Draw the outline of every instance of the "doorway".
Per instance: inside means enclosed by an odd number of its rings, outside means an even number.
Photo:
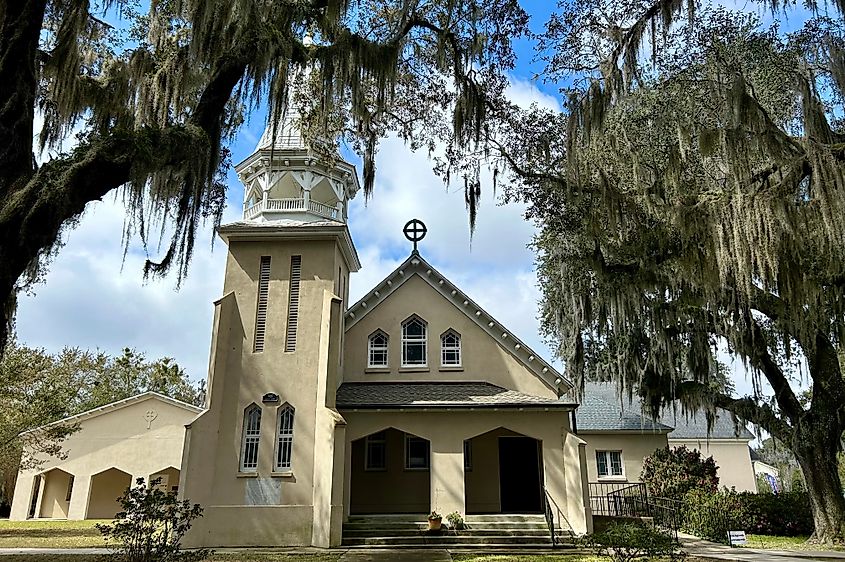
[[[542,505],[540,449],[538,441],[528,437],[504,436],[498,438],[499,462],[500,497],[501,513],[543,513]]]

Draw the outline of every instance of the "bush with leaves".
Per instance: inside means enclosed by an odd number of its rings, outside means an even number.
[[[677,499],[682,499],[689,491],[699,489],[713,493],[717,491],[719,482],[717,474],[717,466],[712,457],[703,458],[699,450],[681,447],[658,449],[644,459],[641,480],[646,485],[649,495]]]
[[[814,527],[809,497],[807,493],[801,491],[758,494],[724,489],[716,494],[698,490],[691,491],[685,498],[683,512],[683,526],[686,531],[702,538],[725,542],[727,529],[742,530],[752,534],[785,536],[806,536],[812,534]]]
[[[745,507],[738,493],[734,490],[726,490],[715,493],[709,490],[699,489],[693,489],[684,497],[681,512],[682,516],[681,525],[683,530],[698,537],[721,543],[727,543],[727,530],[737,530],[742,529],[742,523],[745,519]]]
[[[640,559],[651,559],[655,557],[668,557],[672,560],[681,560],[687,555],[679,549],[679,544],[671,534],[651,525],[632,523],[612,523],[603,531],[589,535],[583,539],[584,545],[600,556],[608,556],[614,562],[628,562]]]
[[[446,519],[450,528],[453,530],[463,530],[465,527],[465,522],[459,511],[455,511],[446,515]]]
[[[178,500],[175,493],[162,491],[157,487],[158,479],[151,481],[150,486],[146,486],[143,477],[136,480],[136,486],[125,490],[118,500],[123,509],[111,524],[100,524],[96,525],[114,552],[115,558],[127,562],[195,562],[205,559],[211,551],[205,549],[185,552],[181,550],[181,541],[195,519],[202,516],[202,507],[198,504],[192,504],[187,500]]]

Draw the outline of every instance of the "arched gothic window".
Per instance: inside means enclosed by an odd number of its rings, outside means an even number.
[[[240,467],[240,472],[256,472],[258,465],[258,458],[260,434],[261,416],[261,409],[257,404],[252,404],[245,410],[244,417],[242,441]]]
[[[379,330],[370,335],[368,342],[368,367],[388,367],[388,346],[389,338],[385,333]]]
[[[456,367],[461,366],[461,335],[455,331],[450,329],[441,335],[441,366]]]
[[[427,325],[423,320],[416,316],[412,316],[402,324],[402,367],[424,366],[427,365]]]
[[[294,408],[287,404],[279,408],[277,428],[277,438],[274,471],[286,472],[292,469],[293,434],[294,430]]]

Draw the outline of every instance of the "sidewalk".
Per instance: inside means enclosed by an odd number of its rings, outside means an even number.
[[[831,551],[813,551],[760,549],[741,547],[732,547],[707,541],[690,535],[679,533],[679,537],[684,549],[689,555],[712,560],[724,560],[748,562],[797,562],[818,561],[845,562],[845,552]]]

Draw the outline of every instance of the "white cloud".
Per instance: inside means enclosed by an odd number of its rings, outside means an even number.
[[[509,84],[506,90],[506,94],[511,101],[523,109],[529,109],[532,104],[536,103],[539,108],[557,111],[561,111],[561,105],[558,99],[546,93],[539,90],[534,81],[511,76],[509,79]]]

